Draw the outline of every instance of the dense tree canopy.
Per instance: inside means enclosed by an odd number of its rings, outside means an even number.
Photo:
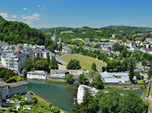
[[[67,70],[68,69],[76,70],[81,69],[80,62],[79,61],[75,59],[71,59],[67,66]]]
[[[120,89],[114,88],[112,89],[108,89],[110,90],[103,92],[105,91],[100,91],[95,95],[97,96],[92,96],[92,94],[87,90],[86,90],[83,98],[83,102],[80,104],[76,103],[71,110],[71,113],[146,113],[148,109],[148,105],[147,102],[143,102],[142,98],[134,93],[135,92],[129,91],[127,92]]]

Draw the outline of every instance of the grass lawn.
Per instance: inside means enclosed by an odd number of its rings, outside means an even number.
[[[137,83],[145,83],[145,81],[143,80],[137,80]]]
[[[105,63],[94,58],[93,58],[86,56],[78,54],[74,54],[74,56],[75,56],[89,62],[92,63],[94,62],[96,65],[101,66],[101,67],[106,66],[106,63]]]
[[[91,69],[91,64],[89,64],[80,60],[77,59],[78,61],[79,61],[82,68],[82,69],[86,70]],[[63,55],[62,56],[62,60],[66,61],[67,63],[72,59],[76,59],[76,58],[73,57],[68,55],[69,54],[65,54]]]
[[[61,34],[67,34],[71,33],[71,34],[75,32],[72,31],[61,31]]]

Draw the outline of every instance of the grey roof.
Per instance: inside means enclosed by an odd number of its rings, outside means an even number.
[[[27,93],[26,96],[27,101],[32,101],[32,95],[29,93]]]
[[[3,87],[8,86],[6,82],[4,82],[0,77],[0,87]]]

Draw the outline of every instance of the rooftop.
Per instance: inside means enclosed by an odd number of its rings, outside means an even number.
[[[22,81],[20,82],[14,83],[10,83],[8,84],[10,88],[17,87],[18,86],[27,85],[28,83],[29,82]]]

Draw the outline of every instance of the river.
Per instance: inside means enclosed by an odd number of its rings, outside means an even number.
[[[56,83],[44,81],[38,80],[27,80],[29,83],[29,90],[33,91],[35,93],[39,96],[46,100],[47,101],[60,108],[67,111],[70,111],[71,107],[72,109],[73,101],[73,97],[74,85],[65,84],[61,83]],[[133,90],[137,95],[141,96],[143,92],[143,89],[138,89],[140,90]]]
[[[54,83],[45,81],[37,80],[27,80],[29,83],[29,90],[32,91],[47,101],[53,104],[53,105],[58,107],[69,112],[72,107],[73,103],[73,95],[74,85],[65,84],[61,83]]]

